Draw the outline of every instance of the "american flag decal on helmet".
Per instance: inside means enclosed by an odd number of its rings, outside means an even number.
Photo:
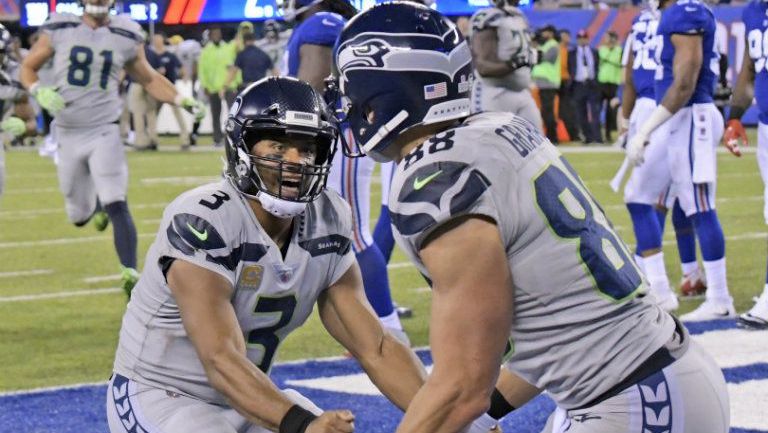
[[[445,97],[447,96],[447,86],[445,82],[440,83],[432,84],[424,86],[424,96],[425,100],[427,100]]]

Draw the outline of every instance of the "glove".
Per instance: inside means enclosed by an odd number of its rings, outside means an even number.
[[[627,132],[629,128],[630,123],[628,119],[627,119],[620,113],[618,114],[617,115],[617,125],[619,132],[619,134],[623,134]]]
[[[178,105],[185,110],[194,116],[195,121],[200,121],[205,117],[206,111],[205,106],[200,102],[190,97],[183,97],[180,101],[177,105]]]
[[[626,147],[626,152],[629,163],[635,166],[638,166],[642,164],[644,160],[644,149],[648,142],[648,137],[641,133],[636,133],[632,138],[628,140]]]
[[[46,86],[38,86],[37,84],[30,87],[30,92],[37,101],[39,105],[55,117],[59,112],[65,108],[66,104],[63,98],[54,87]]]
[[[23,120],[15,116],[11,116],[4,120],[0,124],[0,130],[9,133],[14,138],[21,136],[26,132],[26,124]]]
[[[741,151],[739,145],[739,140],[743,141],[744,146],[748,146],[748,138],[745,130],[740,120],[738,119],[732,119],[727,122],[727,126],[723,138],[724,145],[734,156],[741,157]]]

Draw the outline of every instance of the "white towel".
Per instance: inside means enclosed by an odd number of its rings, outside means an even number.
[[[715,182],[716,174],[716,156],[714,151],[712,118],[710,110],[712,104],[694,104],[692,108],[693,122],[693,147],[692,145],[693,170],[692,179],[695,184]]]

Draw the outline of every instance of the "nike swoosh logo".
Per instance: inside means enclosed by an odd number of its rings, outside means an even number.
[[[418,176],[414,181],[413,186],[415,190],[419,190],[421,189],[430,182],[442,173],[442,170],[440,170],[436,172],[423,179],[419,179]]]
[[[186,223],[187,226],[192,233],[201,241],[206,241],[208,237],[208,234],[207,229],[202,232],[200,232],[188,223]]]
[[[684,7],[685,11],[689,12],[693,12],[697,10],[697,8],[689,7]]]
[[[330,21],[326,19],[322,19],[322,24],[323,24],[327,26],[336,26],[336,23],[332,21]]]

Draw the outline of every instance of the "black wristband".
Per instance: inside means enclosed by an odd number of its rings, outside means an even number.
[[[746,111],[746,109],[747,108],[734,106],[732,105],[729,112],[728,120],[737,119],[741,119],[741,118]]]
[[[288,411],[282,419],[280,423],[278,433],[304,433],[310,423],[317,418],[314,414],[298,405],[294,404]]]
[[[515,410],[515,407],[510,404],[498,390],[495,387],[491,397],[491,403],[490,408],[487,412],[491,417],[497,420],[501,419],[503,417],[509,413]]]

